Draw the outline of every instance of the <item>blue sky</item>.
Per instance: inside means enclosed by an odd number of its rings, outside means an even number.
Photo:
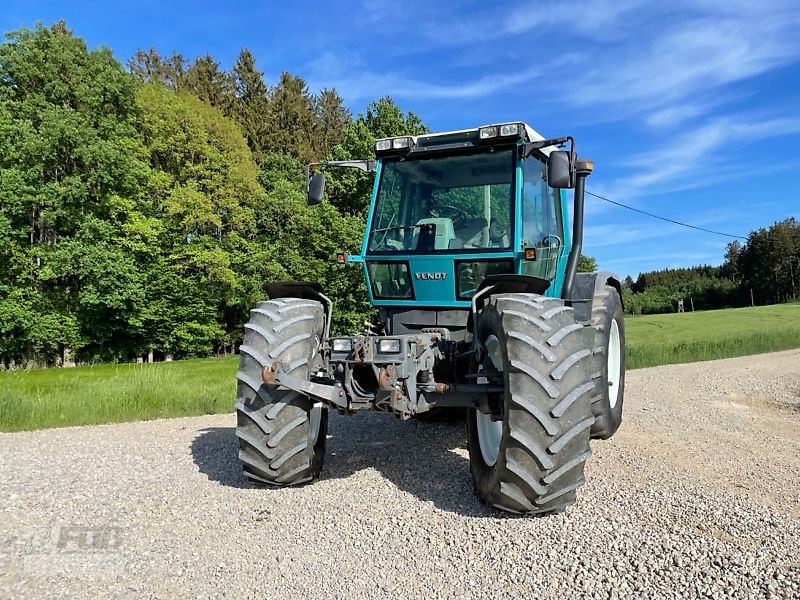
[[[667,3],[638,0],[588,1],[469,2],[374,0],[363,2],[138,1],[113,3],[83,0],[4,0],[0,20],[2,31],[62,19],[91,45],[107,44],[124,63],[138,47],[180,52],[189,57],[210,52],[228,68],[242,47],[250,47],[270,82],[284,69],[305,77],[313,90],[335,86],[355,114],[371,100],[389,93],[405,110],[414,110],[435,132],[509,120],[525,120],[548,137],[569,134],[576,137],[579,153],[595,160],[596,171],[589,180],[589,189],[624,203],[707,228],[740,234],[800,213],[796,177],[800,167],[800,4],[795,0],[673,0]],[[588,198],[585,251],[597,257],[601,268],[635,276],[639,271],[721,261],[727,239],[674,226]]]

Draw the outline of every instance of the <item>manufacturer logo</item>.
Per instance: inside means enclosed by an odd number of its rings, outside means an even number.
[[[444,280],[447,276],[447,272],[417,272],[415,275],[417,280]]]

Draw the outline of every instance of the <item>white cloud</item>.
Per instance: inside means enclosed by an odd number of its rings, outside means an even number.
[[[648,15],[639,29],[630,31],[624,39],[598,47],[585,73],[566,89],[565,97],[573,106],[590,109],[602,118],[628,119],[638,115],[651,126],[662,127],[703,116],[731,99],[748,93],[740,89],[734,94],[725,90],[731,86],[800,60],[800,37],[796,34],[800,21],[800,5],[766,0],[758,3],[677,2],[678,11],[672,3],[667,11],[657,8]]]
[[[573,2],[526,2],[512,11],[503,21],[498,31],[498,37],[507,35],[559,29],[572,31],[585,36],[597,38],[617,37],[619,30],[620,22],[623,17],[628,18],[645,4],[642,0],[619,0],[615,2],[600,0],[591,0],[577,4]]]
[[[707,187],[720,182],[742,177],[750,177],[759,172],[769,172],[784,168],[783,164],[754,165],[751,160],[747,168],[743,166],[742,150],[756,142],[775,137],[800,133],[800,117],[771,117],[751,114],[746,116],[717,118],[691,131],[685,132],[656,150],[641,154],[622,164],[627,175],[607,182],[592,182],[592,192],[615,199],[633,199],[645,193],[651,195]]]
[[[549,69],[556,68],[575,62],[578,58],[572,54],[557,57],[550,64],[536,63],[525,68],[509,72],[497,72],[493,71],[486,75],[469,79],[461,79],[451,83],[438,83],[419,79],[395,72],[377,73],[370,71],[364,63],[350,57],[343,59],[331,53],[326,53],[309,65],[309,82],[313,90],[328,87],[335,87],[342,96],[348,99],[374,98],[388,94],[396,98],[427,99],[449,99],[482,97],[501,92],[529,83],[544,75]]]
[[[389,95],[395,98],[430,99],[442,99],[471,98],[485,96],[508,89],[527,82],[541,75],[541,67],[533,67],[527,70],[503,75],[488,75],[467,81],[461,81],[453,84],[435,83],[413,79],[397,73],[388,73],[382,74],[367,72],[343,74],[334,77],[330,73],[311,77],[310,81],[313,88],[335,87],[342,96],[348,99],[374,98],[378,96]]]

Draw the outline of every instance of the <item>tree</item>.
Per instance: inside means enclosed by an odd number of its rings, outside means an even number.
[[[303,165],[294,159],[285,155],[272,154],[267,156],[261,170],[267,199],[266,209],[259,216],[258,229],[268,241],[264,263],[270,268],[264,275],[264,281],[299,280],[316,281],[321,283],[327,295],[335,300],[333,331],[339,334],[353,333],[362,329],[363,323],[371,311],[362,274],[355,265],[338,265],[335,259],[338,252],[355,253],[359,251],[365,222],[358,216],[344,215],[329,203],[309,207],[306,203]]]
[[[186,70],[186,62],[183,56],[176,52],[166,58],[161,56],[153,46],[148,51],[138,49],[134,55],[128,62],[129,71],[140,83],[159,83],[172,90],[178,90],[182,83]]]
[[[232,77],[235,90],[235,101],[234,116],[241,127],[249,146],[256,159],[260,161],[267,151],[269,131],[270,108],[268,96],[269,90],[263,78],[263,73],[257,70],[254,55],[247,49],[242,49],[233,68]]]
[[[319,157],[316,153],[314,141],[315,117],[313,100],[308,91],[307,84],[302,78],[283,72],[277,86],[271,90],[269,100],[269,131],[267,135],[267,146],[270,152],[282,153],[292,157],[304,164],[315,161]]]
[[[232,114],[235,101],[234,84],[231,75],[220,69],[220,65],[209,53],[204,56],[196,58],[182,79],[183,83],[183,89],[191,93],[198,98],[221,110],[226,116]]]
[[[136,128],[137,114],[135,83],[105,47],[91,50],[62,23],[12,32],[0,47],[0,228],[5,239],[0,278],[7,286],[0,298],[0,347],[6,361],[22,359],[53,360],[62,347],[76,349],[92,341],[122,339],[137,307],[140,291],[138,278],[122,274],[128,263],[113,252],[119,231],[111,218],[119,206],[135,204],[148,174]],[[113,291],[104,284],[113,278],[118,275]],[[108,306],[114,305],[115,318],[108,318]]]
[[[326,157],[332,148],[343,141],[346,129],[351,120],[350,112],[343,106],[343,100],[335,90],[324,89],[314,100],[314,108],[316,121],[314,135],[315,148],[317,156]]]
[[[588,256],[581,254],[579,258],[577,267],[577,271],[583,273],[588,273],[597,271],[598,269],[597,261],[594,257]]]
[[[331,160],[369,159],[374,156],[375,140],[382,138],[405,135],[419,135],[429,130],[414,112],[405,113],[387,96],[371,103],[364,114],[361,114],[347,126],[341,143],[334,147],[329,154]],[[328,195],[332,203],[345,213],[366,216],[373,179],[372,175],[351,169],[338,169],[329,171],[331,178]]]
[[[143,317],[142,340],[170,352],[185,355],[209,353],[213,348],[231,345],[239,335],[248,310],[263,294],[260,290],[263,274],[258,262],[246,260],[258,252],[256,215],[265,212],[265,198],[258,180],[258,169],[240,129],[218,109],[188,94],[176,94],[158,85],[146,85],[139,92],[142,114],[141,126],[152,168],[149,215],[161,217],[154,244],[141,244],[142,259],[151,265],[146,284],[148,297],[156,300]]]

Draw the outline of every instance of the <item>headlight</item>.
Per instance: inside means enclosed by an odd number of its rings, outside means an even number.
[[[409,148],[411,144],[411,139],[408,137],[401,137],[392,139],[392,147],[395,149],[402,149]]]
[[[375,145],[375,151],[385,151],[391,149],[392,140],[388,139],[383,140],[378,140]]]
[[[334,352],[348,352],[352,351],[352,340],[348,338],[335,338],[332,343],[332,348]]]
[[[489,139],[495,137],[497,137],[498,133],[498,128],[495,126],[491,126],[489,127],[483,127],[479,129],[479,135],[480,139]]]
[[[505,124],[500,127],[500,136],[504,136],[517,135],[519,134],[519,123],[514,123],[512,124]]]
[[[377,349],[379,354],[388,354],[399,353],[401,348],[400,349],[401,343],[399,339],[380,339],[377,345]]]

